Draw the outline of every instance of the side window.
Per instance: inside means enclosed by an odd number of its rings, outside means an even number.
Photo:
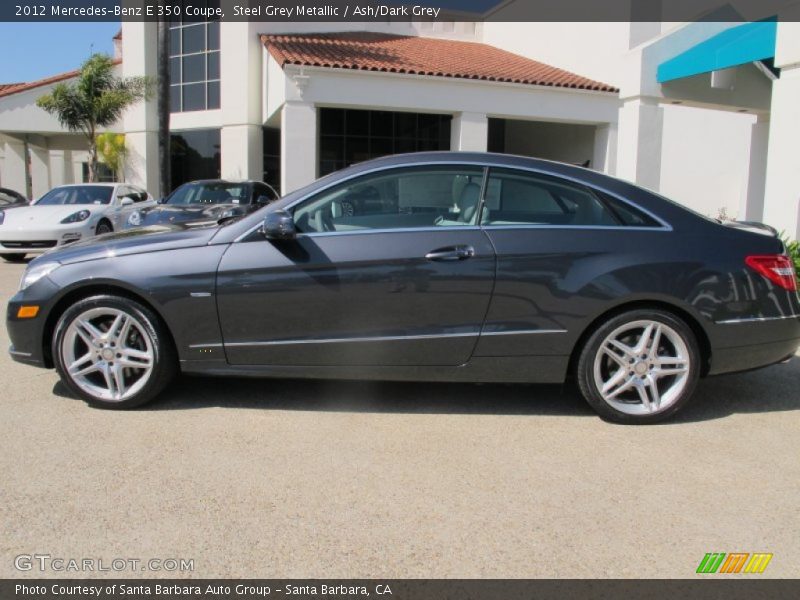
[[[147,200],[147,192],[139,188],[131,187],[131,191],[133,195],[134,202],[142,202]]]
[[[335,232],[363,230],[465,226],[477,224],[484,170],[478,166],[442,166],[389,169],[348,181],[307,200],[295,209],[294,218],[298,231],[308,233],[331,231]]]
[[[529,225],[600,226],[614,226],[620,224],[616,217],[595,194],[582,186],[553,177],[505,169],[491,169],[487,185],[486,200],[482,218],[482,225]]]
[[[643,227],[661,227],[662,225],[655,219],[634,207],[618,199],[605,194],[599,193],[603,200],[614,213],[617,218],[626,226]]]

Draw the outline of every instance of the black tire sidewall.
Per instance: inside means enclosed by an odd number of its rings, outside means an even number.
[[[628,424],[645,424],[661,422],[671,417],[687,403],[693,394],[699,378],[701,366],[699,346],[695,334],[685,322],[673,314],[659,309],[637,309],[618,314],[609,318],[596,328],[586,341],[580,355],[576,374],[581,393],[589,404],[601,417],[612,422]],[[626,323],[640,320],[649,320],[659,322],[669,326],[681,336],[689,351],[689,379],[679,398],[670,406],[662,412],[649,415],[631,415],[617,410],[604,401],[594,381],[594,360],[602,342],[612,331]]]
[[[0,254],[0,256],[6,261],[12,263],[20,263],[24,261],[26,257],[26,254],[21,254],[8,253],[4,254]]]
[[[97,235],[102,235],[113,232],[113,227],[107,221],[103,220],[96,226],[95,233]],[[106,227],[106,231],[101,231],[102,227]]]
[[[112,295],[99,295],[86,298],[72,305],[60,316],[54,332],[51,351],[56,369],[62,380],[72,393],[83,399],[93,406],[111,409],[121,409],[137,407],[150,401],[164,389],[175,373],[175,358],[171,341],[156,315],[150,309],[131,299]],[[136,318],[142,325],[151,339],[154,355],[154,363],[153,370],[147,383],[137,394],[127,400],[114,402],[95,397],[82,390],[67,373],[61,350],[64,337],[69,324],[80,314],[93,308],[111,308],[125,311]]]

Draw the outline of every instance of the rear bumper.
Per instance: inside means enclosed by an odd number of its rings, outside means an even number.
[[[717,343],[712,342],[712,354],[709,375],[746,371],[775,364],[795,354],[800,346],[800,316],[759,320],[746,320],[715,324]]]

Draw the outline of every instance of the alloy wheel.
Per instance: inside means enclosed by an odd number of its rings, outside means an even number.
[[[86,310],[72,320],[65,332],[61,346],[62,361],[67,374],[80,389],[91,396],[107,401],[118,402],[123,401],[137,394],[147,383],[153,372],[155,357],[153,342],[142,323],[136,318],[123,310],[107,307],[99,307]]]
[[[594,382],[601,397],[611,407],[623,413],[636,416],[654,414],[665,411],[679,399],[690,380],[691,363],[689,350],[686,343],[676,330],[663,322],[652,320],[638,320],[621,325],[605,337],[596,353],[593,368]]]

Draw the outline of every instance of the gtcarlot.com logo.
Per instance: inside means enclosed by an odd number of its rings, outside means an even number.
[[[61,572],[118,572],[127,571],[131,572],[154,571],[181,572],[194,571],[194,559],[176,558],[167,558],[163,559],[155,558],[146,559],[134,558],[117,558],[111,559],[80,557],[82,558],[70,558],[54,557],[48,554],[21,554],[15,557],[14,566],[18,571]]]
[[[740,573],[755,574],[763,573],[774,555],[770,553],[706,553],[697,568],[695,573],[704,574],[736,574]]]

